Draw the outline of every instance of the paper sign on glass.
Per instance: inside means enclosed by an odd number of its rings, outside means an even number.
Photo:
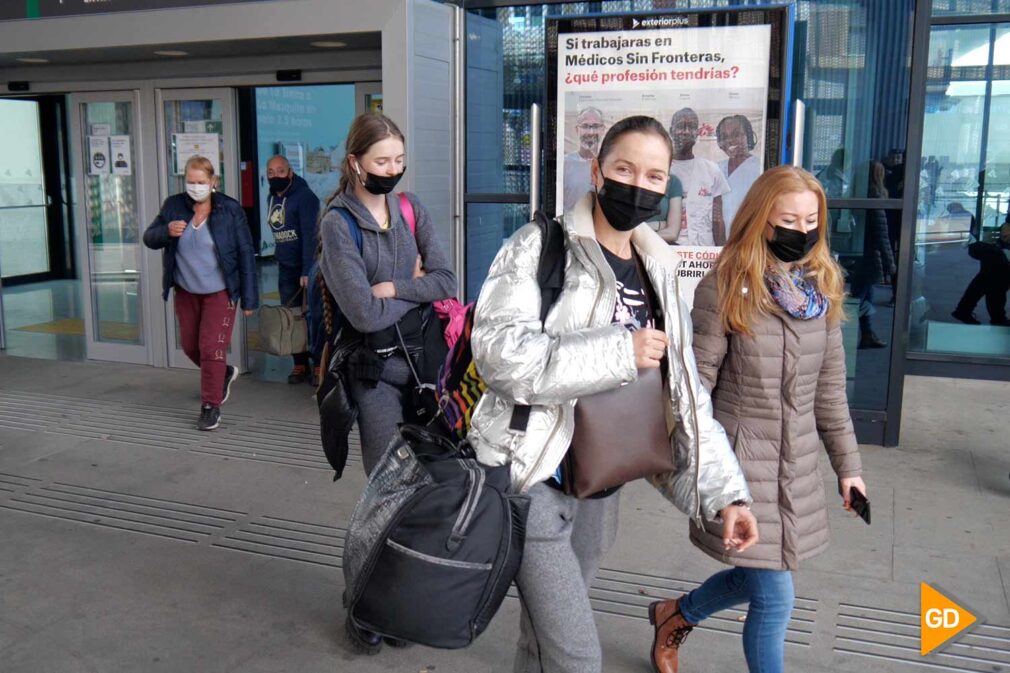
[[[109,140],[108,136],[88,136],[88,171],[90,175],[104,175],[109,174],[110,170],[109,151]]]
[[[215,175],[220,175],[219,161],[220,157],[220,135],[215,133],[175,133],[173,137],[176,150],[176,175],[183,175],[185,171],[185,165],[192,156],[201,156],[207,158],[212,164]]]
[[[109,153],[112,163],[112,173],[116,175],[132,175],[131,143],[130,136],[124,135],[119,136],[110,136],[109,141],[110,149]]]

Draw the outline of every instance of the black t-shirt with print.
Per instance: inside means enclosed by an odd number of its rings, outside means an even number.
[[[629,331],[635,331],[643,327],[654,328],[653,314],[650,309],[651,297],[645,293],[650,291],[644,284],[638,261],[634,256],[629,259],[623,259],[601,246],[604,257],[614,272],[617,284],[617,294],[612,323],[624,325]]]

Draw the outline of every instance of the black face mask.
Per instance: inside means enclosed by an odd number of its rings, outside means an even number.
[[[293,176],[289,176],[287,177],[276,177],[268,178],[270,189],[270,191],[276,194],[279,194],[287,189],[291,184],[293,180]]]
[[[818,228],[807,233],[779,226],[773,226],[774,233],[772,238],[768,243],[768,247],[776,258],[783,262],[790,263],[796,262],[806,257],[816,244],[820,236]]]
[[[664,193],[643,189],[636,186],[626,184],[604,177],[604,186],[597,190],[597,201],[608,222],[614,229],[624,232],[631,231],[640,224],[654,218],[659,214],[661,200],[665,197]]]
[[[384,195],[392,192],[405,173],[406,168],[405,166],[402,172],[393,176],[381,176],[365,172],[366,177],[363,183],[364,188],[369,192],[375,195]],[[359,180],[361,175],[360,168],[358,168],[358,172]]]

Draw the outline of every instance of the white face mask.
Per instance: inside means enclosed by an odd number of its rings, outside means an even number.
[[[207,200],[211,193],[211,186],[207,184],[186,183],[186,192],[195,202],[202,202]]]

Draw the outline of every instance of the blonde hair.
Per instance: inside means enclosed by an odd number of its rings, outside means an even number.
[[[844,319],[844,274],[831,253],[828,240],[828,210],[824,191],[818,180],[807,171],[791,166],[778,166],[763,173],[753,184],[736,214],[729,237],[715,268],[723,328],[728,332],[752,335],[752,324],[757,316],[770,314],[777,309],[764,280],[766,269],[776,261],[767,247],[766,233],[776,201],[781,195],[810,191],[816,195],[818,202],[818,241],[801,264],[804,274],[829,301],[828,320],[836,322]]]
[[[198,155],[194,155],[188,159],[185,165],[184,173],[188,173],[190,169],[198,170],[205,173],[209,179],[213,180],[215,173],[212,162],[206,157]]]

